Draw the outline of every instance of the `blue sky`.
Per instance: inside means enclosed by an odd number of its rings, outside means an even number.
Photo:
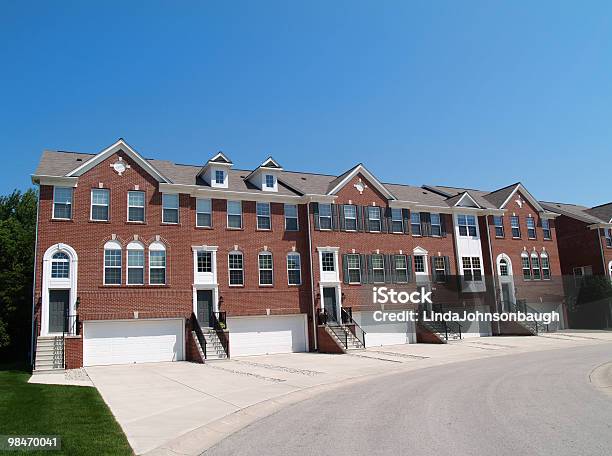
[[[181,163],[202,164],[219,149],[227,153],[240,168],[255,168],[267,155],[273,155],[286,169],[337,174],[361,161],[383,181],[414,184],[440,184],[493,189],[521,180],[537,198],[593,205],[610,201],[610,165],[612,142],[612,3],[608,2],[372,1],[244,2],[20,2],[4,0],[0,5],[0,136],[3,146],[1,193],[27,188],[43,148],[95,152],[123,137],[146,157],[172,160]]]

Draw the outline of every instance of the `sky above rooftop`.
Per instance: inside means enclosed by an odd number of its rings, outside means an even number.
[[[287,169],[338,175],[360,161],[384,182],[446,185],[493,190],[520,180],[537,199],[595,205],[612,200],[610,181],[612,98],[612,3],[451,1],[219,2],[21,2],[3,2],[0,6],[0,53],[4,67],[0,74],[0,134],[3,144],[1,193],[28,188],[42,149],[98,152],[121,137],[146,157],[199,165],[222,149],[240,169],[253,169],[271,154]]]

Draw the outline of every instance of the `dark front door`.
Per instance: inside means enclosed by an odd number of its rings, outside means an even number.
[[[60,333],[64,331],[65,319],[68,310],[70,290],[49,290],[49,322],[48,333]]]
[[[329,321],[337,322],[336,295],[336,289],[332,287],[328,287],[323,289],[324,308],[327,312],[327,317]]]
[[[502,295],[503,307],[506,312],[511,311],[510,306],[510,289],[509,284],[503,282],[502,287]]]
[[[213,311],[212,290],[197,290],[197,318],[199,322],[201,327],[211,327],[211,316]]]

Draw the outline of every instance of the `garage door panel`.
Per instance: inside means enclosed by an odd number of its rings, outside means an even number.
[[[230,352],[232,356],[239,356],[297,352],[306,351],[305,315],[293,315],[291,316],[257,317],[238,317],[228,318],[228,326],[230,337]]]
[[[172,320],[85,322],[84,327],[84,366],[146,362],[175,361],[182,359],[183,345],[183,320]]]

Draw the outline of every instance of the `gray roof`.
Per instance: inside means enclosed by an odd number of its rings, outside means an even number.
[[[589,214],[598,218],[602,220],[606,223],[610,223],[612,219],[612,202],[593,207],[587,210]]]
[[[547,210],[561,214],[591,224],[606,222],[588,213],[589,208],[585,206],[565,203],[551,202],[541,202],[542,206]]]
[[[520,183],[517,182],[506,187],[496,190],[485,195],[483,195],[485,199],[495,206],[496,208],[500,208],[504,202],[505,202],[515,189]]]
[[[429,186],[424,186],[447,197],[447,204],[452,207],[460,198],[463,193],[468,193],[480,207],[487,209],[497,209],[498,207],[488,200],[485,196],[491,192],[480,190],[467,188],[444,186],[437,186],[427,185]]]

